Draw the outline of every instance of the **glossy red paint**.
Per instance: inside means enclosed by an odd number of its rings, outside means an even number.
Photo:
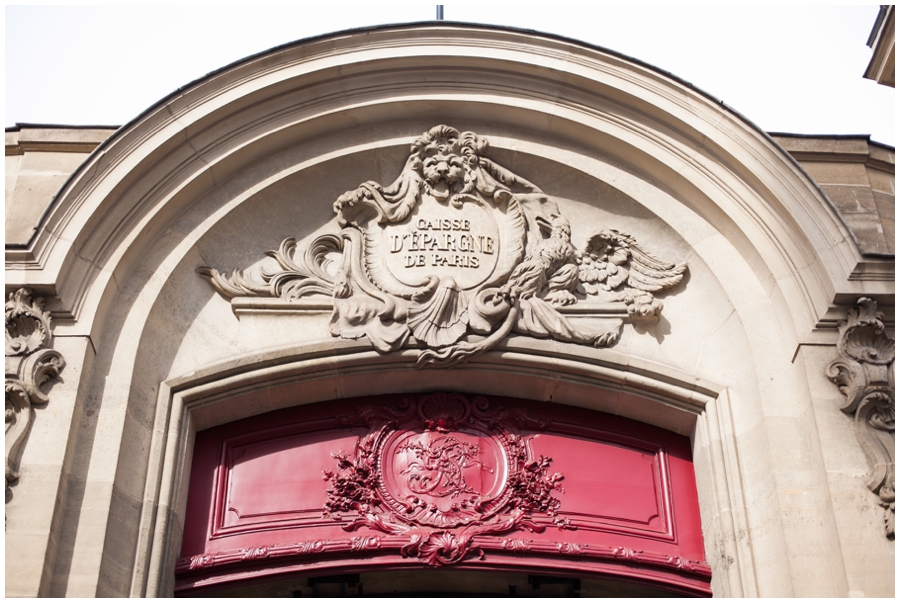
[[[534,572],[638,580],[684,593],[709,595],[710,568],[705,562],[689,439],[645,424],[579,408],[498,397],[439,393],[374,397],[304,406],[262,415],[197,433],[181,556],[176,566],[176,594],[186,595],[213,587],[301,572],[311,575],[420,566]]]

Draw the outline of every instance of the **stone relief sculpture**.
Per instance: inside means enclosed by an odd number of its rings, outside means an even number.
[[[879,498],[879,503],[884,509],[885,534],[889,538],[894,539],[895,500],[894,451],[895,441],[894,430],[895,418],[893,369],[895,341],[886,335],[882,315],[876,311],[876,302],[868,298],[859,298],[856,307],[848,312],[848,319],[839,324],[838,357],[827,366],[825,373],[847,399],[840,409],[853,416],[856,435],[868,459],[870,468],[867,485]]]
[[[43,299],[33,300],[31,292],[24,288],[11,293],[5,305],[6,329],[6,349],[5,354],[6,372],[5,383],[6,433],[6,461],[5,478],[7,487],[19,480],[18,467],[23,445],[34,420],[34,405],[48,403],[48,397],[42,388],[49,381],[57,376],[66,364],[60,353],[50,348],[52,334],[50,326],[50,313],[43,311]]]
[[[579,251],[572,245],[570,224],[551,195],[487,158],[488,142],[481,136],[440,125],[423,134],[414,143],[400,176],[388,187],[370,181],[340,196],[333,204],[340,233],[321,236],[300,254],[293,239],[284,240],[278,250],[269,252],[281,270],[261,273],[261,281],[236,270],[229,276],[208,267],[198,269],[225,298],[268,297],[292,301],[326,295],[333,299],[333,313],[330,325],[333,336],[352,339],[367,336],[379,353],[395,352],[411,338],[428,348],[420,353],[418,365],[453,366],[487,351],[511,333],[609,348],[620,339],[622,321],[607,330],[589,331],[578,328],[566,317],[566,306],[596,302],[622,303],[632,321],[657,321],[663,306],[654,294],[680,283],[687,265],[667,262],[649,253],[633,237],[615,230],[597,230]],[[483,336],[468,342],[467,335]]]

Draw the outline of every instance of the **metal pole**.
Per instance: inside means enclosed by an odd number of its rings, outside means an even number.
[[[444,6],[442,5],[437,5],[436,8],[436,19],[440,21],[444,20]]]

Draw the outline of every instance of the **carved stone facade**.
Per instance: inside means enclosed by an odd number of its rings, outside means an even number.
[[[847,399],[840,409],[853,417],[854,430],[869,462],[870,470],[867,482],[868,488],[880,498],[879,503],[884,509],[884,524],[886,537],[893,539],[895,534],[895,481],[894,460],[895,438],[895,400],[893,367],[895,354],[895,341],[885,333],[884,316],[876,311],[877,305],[871,298],[859,298],[856,308],[849,310],[847,319],[839,323],[838,358],[831,362],[826,369],[828,377]]]
[[[33,299],[31,291],[21,288],[10,294],[5,306],[6,334],[5,363],[6,451],[5,482],[7,488],[18,481],[21,450],[25,443],[35,418],[34,407],[48,403],[47,384],[58,375],[66,365],[62,355],[51,348],[52,334],[50,323],[50,313],[43,310],[43,298]]]
[[[607,348],[618,343],[622,323],[601,332],[584,331],[569,323],[564,312],[613,318],[626,314],[633,322],[656,322],[663,308],[655,294],[680,283],[687,265],[666,262],[645,251],[633,237],[613,229],[597,229],[579,251],[571,243],[571,225],[560,211],[558,201],[528,181],[488,158],[488,139],[439,124],[415,140],[402,173],[388,188],[370,181],[340,196],[333,205],[341,231],[320,236],[301,254],[295,252],[295,239],[288,238],[268,254],[278,262],[279,271],[261,273],[262,283],[235,270],[230,278],[207,266],[199,269],[226,298],[246,296],[271,297],[298,303],[317,295],[331,294],[334,308],[330,325],[332,335],[349,339],[367,338],[381,354],[398,350],[411,337],[428,349],[419,355],[418,365],[455,366],[489,350],[511,333]],[[469,334],[484,336],[477,342],[459,341]]]
[[[306,579],[327,579],[357,566],[363,595],[432,588],[426,577],[454,576],[441,587],[505,595],[513,581],[561,574],[581,581],[581,595],[614,595],[624,588],[723,596],[894,596],[894,451],[894,150],[862,136],[767,135],[744,117],[670,74],[602,49],[529,31],[444,23],[387,26],[302,41],[242,60],[174,92],[119,130],[18,125],[7,134],[7,411],[6,594],[10,596],[172,596],[246,588],[246,595],[314,594]],[[666,446],[642,445],[643,432]]]

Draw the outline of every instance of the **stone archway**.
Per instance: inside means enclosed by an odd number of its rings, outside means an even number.
[[[671,372],[662,379],[651,374],[642,377],[633,375],[629,378],[627,367],[608,362],[603,364],[573,363],[568,369],[560,370],[543,350],[511,343],[503,346],[505,355],[519,357],[512,361],[473,362],[467,373],[466,385],[461,385],[452,371],[428,371],[423,373],[414,369],[414,356],[408,355],[406,359],[396,358],[386,363],[387,359],[367,351],[364,343],[351,345],[337,357],[314,352],[284,351],[271,353],[247,366],[222,365],[168,384],[160,394],[160,401],[171,413],[163,422],[168,425],[168,434],[160,434],[159,441],[153,448],[160,459],[159,489],[151,506],[163,511],[157,520],[155,533],[147,537],[146,545],[150,560],[143,574],[152,595],[154,586],[164,592],[174,588],[169,567],[174,567],[182,588],[194,586],[206,588],[227,586],[230,580],[237,579],[239,585],[243,569],[240,565],[246,556],[251,562],[256,554],[263,565],[274,559],[282,565],[268,580],[276,579],[279,572],[295,572],[307,564],[307,559],[295,554],[304,541],[315,558],[335,547],[336,558],[344,558],[338,565],[346,568],[348,551],[340,551],[343,542],[353,549],[353,541],[378,543],[378,549],[386,552],[386,566],[402,570],[401,551],[412,536],[393,537],[361,526],[358,534],[348,535],[340,530],[334,544],[320,551],[315,539],[301,538],[302,532],[278,534],[272,532],[275,525],[261,528],[267,542],[251,544],[240,527],[222,532],[213,526],[212,532],[204,532],[211,525],[208,519],[200,520],[190,514],[188,503],[188,474],[193,484],[202,475],[209,477],[208,469],[201,469],[199,474],[193,474],[196,462],[202,467],[216,467],[220,461],[221,444],[209,442],[223,434],[257,434],[256,441],[264,447],[270,446],[264,442],[272,440],[266,430],[283,430],[286,423],[299,424],[312,417],[318,411],[333,420],[336,408],[345,409],[340,416],[355,417],[362,425],[350,425],[350,439],[355,439],[360,429],[366,430],[365,421],[373,416],[369,410],[358,412],[359,405],[341,401],[315,404],[319,400],[326,400],[339,386],[344,400],[356,396],[394,390],[399,387],[411,393],[379,397],[376,407],[388,400],[421,400],[423,395],[414,393],[424,388],[486,393],[487,397],[470,394],[454,394],[470,401],[477,399],[482,402],[489,400],[509,401],[508,393],[528,398],[541,389],[539,385],[552,383],[555,390],[562,393],[553,405],[513,400],[511,404],[526,407],[531,411],[508,412],[504,420],[509,423],[508,430],[531,430],[528,435],[536,435],[535,428],[547,419],[541,416],[529,420],[528,414],[565,417],[570,416],[595,416],[585,410],[578,410],[577,405],[595,412],[633,415],[653,415],[655,424],[663,429],[605,414],[595,414],[614,426],[621,424],[629,428],[617,436],[615,428],[601,426],[602,438],[616,437],[628,439],[642,430],[655,434],[655,438],[672,438],[678,451],[678,462],[685,463],[680,474],[681,501],[687,491],[694,497],[693,472],[699,472],[702,484],[714,478],[714,473],[724,471],[724,467],[709,467],[709,461],[721,455],[720,444],[706,435],[711,432],[717,436],[716,423],[708,424],[707,417],[715,417],[715,391],[709,386],[681,380]],[[692,559],[703,544],[698,524],[689,518],[693,515],[696,520],[696,500],[687,502],[687,521],[681,524],[680,532],[676,537],[674,519],[670,519],[664,534],[650,535],[650,547],[640,542],[640,529],[622,542],[601,540],[589,545],[590,537],[584,536],[577,542],[562,542],[557,538],[551,542],[535,545],[553,551],[562,546],[567,555],[573,557],[566,570],[588,578],[636,580],[659,587],[700,594],[708,591],[708,566],[700,559]],[[494,572],[509,569],[539,573],[559,565],[560,561],[553,558],[551,566],[540,560],[533,564],[485,565]],[[498,539],[486,533],[487,541],[497,540],[500,553],[504,552],[502,540],[535,540],[526,527],[520,537],[514,537],[519,527],[511,526]],[[195,491],[200,488],[200,509],[209,509],[211,490],[194,485]],[[181,547],[181,528],[189,524],[195,525],[190,535],[192,544]],[[595,569],[580,565],[584,549],[595,556]],[[429,565],[428,561],[418,554],[418,550],[407,552],[413,565]],[[208,552],[202,544],[197,551],[198,537],[202,541],[212,535],[215,545]],[[486,413],[499,416],[497,411],[487,411],[487,405],[482,413],[482,431],[488,431]],[[375,385],[371,378],[379,373],[393,376]],[[347,428],[346,422],[354,423],[354,418],[338,419],[339,431]],[[665,500],[670,494],[656,494],[664,499],[654,498],[653,504],[669,505]],[[210,572],[225,575],[224,579],[213,578],[211,582],[203,582]],[[258,415],[261,406],[285,409]],[[314,482],[322,486],[320,471],[330,468],[316,468]],[[381,538],[405,542],[382,547]],[[709,502],[715,494],[701,490],[702,498]],[[392,409],[388,414],[408,412],[411,407],[400,404],[405,410]],[[285,433],[275,440],[282,443],[291,441]],[[227,544],[229,537],[223,535],[228,531],[237,539]],[[320,450],[327,462],[331,462],[330,453]],[[421,413],[417,411],[409,416],[415,422]],[[623,571],[622,567],[638,567],[637,571]],[[322,514],[323,501],[313,515]],[[298,448],[293,445],[288,445],[288,455]],[[696,468],[689,462],[692,456],[697,458]],[[574,476],[570,481],[578,492],[577,481]],[[357,568],[364,570],[378,570],[377,566]],[[624,380],[632,382],[626,389],[621,386]],[[321,429],[321,421],[308,424]],[[547,455],[547,451],[537,451],[538,457]],[[486,524],[493,525],[500,520],[495,518]],[[273,546],[281,538],[283,547]],[[654,447],[646,442],[637,447]],[[250,534],[257,534],[256,527],[250,528]],[[294,434],[302,432],[302,428],[292,429]],[[607,533],[602,526],[596,534]],[[577,437],[582,438],[589,436],[586,431]],[[193,455],[202,453],[204,461]],[[375,430],[383,429],[386,425],[379,424]],[[728,491],[728,483],[719,485]],[[609,533],[621,532],[621,526]],[[317,564],[316,571],[327,565]],[[680,550],[678,542],[688,547]],[[194,446],[197,441],[201,443],[194,452]],[[238,576],[228,577],[233,570]],[[693,451],[689,439],[693,435]],[[546,435],[543,440],[558,436]],[[505,510],[508,521],[510,508]],[[201,579],[195,583],[194,578],[199,575]],[[559,531],[555,526],[549,532]],[[497,550],[490,554],[496,558]],[[634,557],[635,550],[642,552]],[[313,521],[317,526],[323,521]],[[204,436],[197,440],[199,432]],[[567,424],[573,425],[570,417]]]

